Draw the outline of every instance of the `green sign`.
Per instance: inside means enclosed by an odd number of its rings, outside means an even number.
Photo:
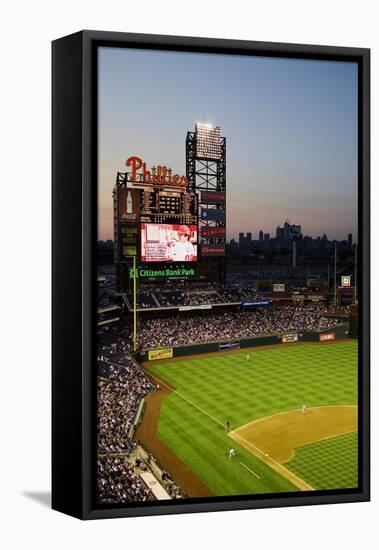
[[[151,269],[142,267],[138,267],[136,271],[136,278],[187,278],[196,276],[196,271],[194,267],[187,268],[181,267],[176,268],[170,267],[163,268],[159,269]],[[129,278],[134,278],[134,268],[129,268]]]

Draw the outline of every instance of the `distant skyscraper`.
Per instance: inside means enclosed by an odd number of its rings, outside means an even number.
[[[239,244],[242,244],[244,240],[244,233],[240,232],[239,235]]]
[[[251,241],[252,239],[252,233],[250,232],[249,231],[246,235],[246,239],[247,241]]]
[[[290,223],[286,221],[283,227],[278,226],[276,230],[276,237],[279,241],[283,242],[284,241],[286,242],[291,241],[298,238],[301,234],[301,227],[300,225],[290,224]]]
[[[350,232],[348,235],[348,241],[349,247],[352,247],[352,235]]]
[[[264,241],[269,241],[270,239],[270,234],[268,233],[264,233]]]
[[[259,241],[263,241],[264,237],[264,235],[263,230],[260,230],[259,233]]]

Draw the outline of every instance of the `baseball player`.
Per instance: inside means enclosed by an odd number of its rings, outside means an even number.
[[[190,241],[191,231],[189,227],[185,225],[181,225],[177,233],[179,240],[171,243],[170,248],[170,254],[173,261],[191,261],[195,253],[195,249],[193,245]]]

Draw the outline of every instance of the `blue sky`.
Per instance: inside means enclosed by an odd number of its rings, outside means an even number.
[[[175,173],[185,174],[185,139],[187,130],[193,130],[196,121],[205,120],[221,127],[221,132],[227,139],[227,238],[236,237],[240,231],[251,231],[254,239],[261,229],[274,235],[276,226],[287,220],[302,225],[303,234],[316,236],[325,232],[330,239],[346,238],[347,232],[357,236],[357,66],[353,63],[202,54],[108,48],[101,48],[99,52],[99,239],[112,238],[112,193],[117,171],[125,171],[125,159],[132,155],[141,156],[149,166],[163,164],[171,166]]]

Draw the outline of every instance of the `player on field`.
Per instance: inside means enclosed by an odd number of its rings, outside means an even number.
[[[305,415],[307,410],[307,407],[304,403],[302,406],[302,415]]]
[[[229,433],[230,430],[230,423],[228,420],[226,423],[226,428]]]
[[[236,454],[235,450],[232,447],[229,451],[229,458],[233,458]]]
[[[246,356],[246,360],[250,360],[250,354],[247,354]]]

